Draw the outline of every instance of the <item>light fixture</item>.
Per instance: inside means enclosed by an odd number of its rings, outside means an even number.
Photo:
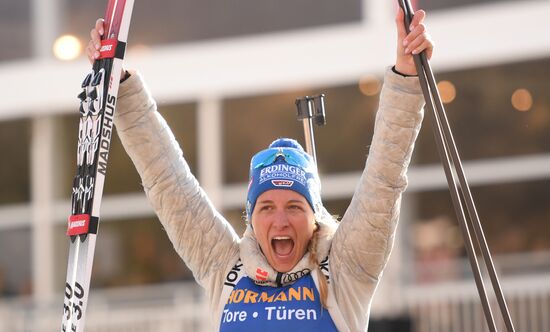
[[[515,90],[511,98],[511,102],[513,106],[516,110],[524,112],[530,110],[532,106],[533,102],[532,96],[530,92],[526,89],[522,88]]]
[[[359,82],[359,89],[361,93],[367,96],[373,96],[377,95],[380,91],[381,87],[381,83],[380,82],[375,76],[371,75],[366,75],[362,77],[361,78]]]
[[[76,59],[80,55],[82,51],[82,45],[79,39],[72,35],[62,35],[55,40],[53,47],[53,52],[56,58],[67,61]]]
[[[441,98],[442,102],[446,104],[450,103],[455,99],[456,95],[456,91],[455,87],[453,83],[449,81],[443,80],[438,83],[437,86],[440,93]]]

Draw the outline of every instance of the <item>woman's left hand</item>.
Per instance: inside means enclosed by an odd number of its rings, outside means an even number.
[[[413,55],[418,54],[425,50],[427,58],[430,59],[433,52],[434,45],[424,23],[423,24],[426,13],[422,10],[415,11],[410,27],[410,31],[408,35],[405,28],[404,15],[403,11],[400,7],[395,19],[398,34],[397,43],[397,57],[395,67],[396,70],[401,73],[407,75],[417,75],[417,73],[413,58]]]

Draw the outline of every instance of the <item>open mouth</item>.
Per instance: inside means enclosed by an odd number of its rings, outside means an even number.
[[[294,242],[290,237],[286,236],[275,236],[271,241],[272,248],[275,254],[279,256],[286,256],[290,255],[294,247]]]

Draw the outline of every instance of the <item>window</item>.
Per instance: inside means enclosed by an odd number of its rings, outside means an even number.
[[[5,296],[31,295],[32,291],[31,258],[31,252],[32,248],[30,239],[31,235],[29,227],[23,228],[5,229],[0,231],[0,297]]]
[[[139,285],[178,281],[192,279],[192,275],[174,249],[159,221],[155,218],[140,218],[129,220],[110,220],[100,224],[95,250],[92,280],[92,287],[117,287],[133,285]],[[69,246],[69,240],[65,234],[65,226],[57,226],[55,231],[56,259],[58,257],[55,280],[61,281],[65,279]],[[55,285],[62,289],[64,282],[59,282]]]
[[[140,178],[131,160],[125,151],[117,135],[112,135],[111,146],[109,154],[108,167],[104,190],[105,195],[138,192],[143,192]],[[168,123],[184,152],[184,155],[192,170],[196,170],[196,131],[195,104],[186,104],[182,105],[159,105],[159,110]],[[65,170],[61,172],[60,191],[63,198],[70,198],[73,178],[76,173],[76,156],[78,125],[78,115],[66,115],[59,118],[57,135],[60,148],[59,167]]]
[[[550,192],[550,180],[531,182],[499,184],[472,188],[472,192],[480,220],[492,256],[522,253],[550,253],[550,244],[547,240],[550,236],[550,232],[546,225],[550,212],[547,202]],[[410,238],[414,252],[415,274],[416,281],[424,282],[469,276],[471,272],[470,266],[466,263],[462,266],[455,260],[466,255],[462,234],[454,211],[449,192],[445,190],[416,193],[412,195],[415,203],[417,215],[406,235]],[[542,269],[550,270],[550,266],[547,259],[542,263],[532,259],[528,261],[508,263],[504,261],[495,260],[501,271],[507,274],[536,272]]]
[[[2,43],[0,50],[0,61],[11,60],[19,60],[30,57],[32,52],[31,37],[31,4],[30,0],[10,1],[4,0],[0,2],[0,40]]]
[[[132,25],[129,37],[130,47],[140,44],[153,45],[246,35],[345,23],[359,21],[361,17],[361,0],[349,0],[338,2],[327,0],[273,0],[265,1],[243,0],[230,1],[210,0],[189,0],[185,1],[163,0],[161,1],[136,2],[132,16]],[[78,0],[67,3],[66,29],[88,41],[89,31],[97,18],[104,16],[104,2],[92,2],[84,0]]]
[[[378,104],[378,94],[369,97],[362,95],[357,85],[347,85],[347,86],[331,87],[281,93],[272,95],[237,98],[225,101],[223,105],[223,133],[225,176],[225,181],[231,183],[246,182],[248,178],[248,171],[250,159],[254,153],[266,148],[277,137],[291,137],[297,139],[305,148],[303,126],[296,117],[295,99],[307,95],[325,93],[326,97],[325,101],[327,124],[323,127],[315,127],[316,152],[321,175],[338,172],[359,171],[363,169],[373,131],[375,110]]]
[[[2,162],[0,162],[0,204],[21,203],[30,201],[30,121],[27,120],[0,121],[0,156],[2,156]]]
[[[456,87],[456,99],[445,107],[450,124],[462,160],[502,157],[546,153],[550,152],[550,97],[547,92],[550,87],[547,78],[550,74],[550,58],[525,62],[514,63],[435,74],[438,81],[445,80],[451,81]],[[417,163],[440,163],[433,137],[430,118],[426,112],[422,130],[415,149],[414,158]],[[524,89],[528,94],[526,106],[530,106],[526,111],[516,110],[511,102],[513,94],[520,89]]]

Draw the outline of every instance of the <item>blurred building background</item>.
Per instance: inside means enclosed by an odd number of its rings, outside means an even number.
[[[323,182],[323,199],[331,213],[343,216],[367,156],[383,72],[395,59],[394,1],[364,0],[240,0],[230,1],[208,0],[136,0],[125,66],[140,69],[181,145],[192,168],[214,202],[240,233],[244,230],[243,215],[249,157],[279,136],[303,137],[301,124],[295,120],[294,98],[323,91],[327,96],[327,126],[316,131],[317,151]],[[549,0],[418,0],[415,5],[428,11],[427,23],[437,46],[432,63],[485,232],[518,331],[550,331],[550,80]],[[0,0],[0,309],[0,331],[55,331],[60,324],[68,249],[65,232],[71,186],[75,170],[79,85],[90,67],[81,53],[95,19],[103,15],[106,1],[66,0]],[[94,261],[87,331],[206,331],[209,325],[204,296],[175,252],[144,196],[137,173],[118,140],[114,136],[102,208],[102,219]],[[486,331],[482,311],[434,143],[431,126],[426,117],[409,173],[409,189],[405,195],[396,246],[374,301],[370,331]]]

